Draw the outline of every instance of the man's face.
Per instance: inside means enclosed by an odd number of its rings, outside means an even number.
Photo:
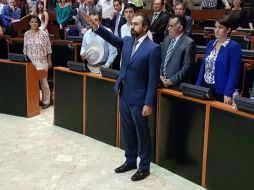
[[[94,4],[94,0],[85,0],[86,5],[92,7]]]
[[[176,6],[175,7],[175,15],[178,15],[183,16],[184,14],[184,9],[182,5],[180,4]]]
[[[160,12],[162,10],[163,6],[161,5],[161,1],[163,0],[154,0],[153,4],[153,8],[154,12]]]
[[[126,10],[125,8],[124,15],[128,23],[130,23],[131,22],[133,18],[135,13],[133,9],[131,8],[127,8]]]
[[[113,2],[113,6],[114,8],[118,13],[121,12],[122,8],[122,6],[118,1],[114,1],[116,2]]]
[[[84,0],[79,0],[81,4],[82,2],[82,4],[86,1]]]
[[[15,0],[9,0],[9,5],[15,7],[16,5],[16,4]]]
[[[177,23],[177,18],[171,18],[169,22],[168,33],[170,37],[174,38],[178,36],[183,32],[183,28],[181,24],[179,23]]]
[[[143,26],[143,18],[140,16],[134,16],[131,22],[131,34],[133,37],[137,39],[144,35],[147,28],[147,26]]]
[[[100,25],[100,23],[99,16],[97,15],[91,15],[90,18],[95,24]]]

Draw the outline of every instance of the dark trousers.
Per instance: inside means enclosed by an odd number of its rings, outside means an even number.
[[[137,160],[138,155],[140,157],[140,161],[139,168],[142,172],[146,172],[150,170],[150,165],[152,154],[152,150],[150,132],[148,125],[148,118],[142,116],[142,112],[143,106],[136,106],[128,104],[125,100],[124,96],[121,96],[120,101],[120,110],[121,126],[121,130],[124,141],[125,154],[126,160],[126,164],[134,164],[138,161]]]

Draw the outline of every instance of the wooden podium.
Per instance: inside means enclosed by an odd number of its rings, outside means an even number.
[[[22,35],[25,31],[29,30],[30,26],[29,28],[29,19],[30,15],[27,15],[23,17],[16,21],[11,23],[11,27],[16,33],[17,31],[17,36],[22,36]]]
[[[46,72],[37,72],[36,68],[30,63],[22,62],[15,62],[8,60],[0,59],[0,102],[0,113],[26,117],[31,117],[40,114],[39,99],[39,86],[38,79],[46,76]]]

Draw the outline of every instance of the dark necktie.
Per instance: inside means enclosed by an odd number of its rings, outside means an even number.
[[[138,39],[137,41],[134,42],[132,49],[131,58],[135,52],[137,48],[136,48],[139,43]]]
[[[119,15],[120,17],[119,13],[116,13],[116,20],[114,34],[118,36],[119,36],[118,32],[119,22]]]
[[[155,12],[152,18],[151,24],[154,22],[157,17],[158,17],[159,13],[157,13]]]

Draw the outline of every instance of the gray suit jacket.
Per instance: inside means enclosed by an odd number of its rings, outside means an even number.
[[[184,33],[178,40],[174,47],[174,48],[171,54],[168,62],[166,66],[166,78],[171,80],[173,84],[173,85],[177,85],[181,83],[182,82],[190,82],[190,81],[192,77],[192,65],[194,64],[195,60],[196,47],[194,41],[186,35]],[[171,40],[169,36],[167,36],[164,40],[162,46],[162,56],[161,73],[162,75],[166,54],[167,54],[167,50]]]

